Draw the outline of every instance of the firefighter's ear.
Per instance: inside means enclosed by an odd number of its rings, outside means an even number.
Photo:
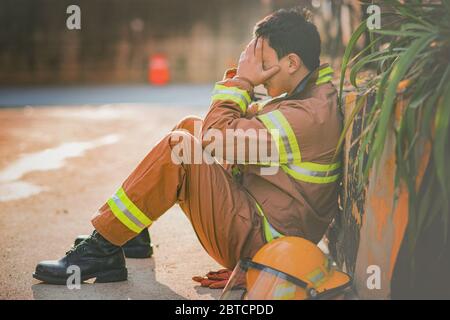
[[[302,68],[303,64],[302,60],[301,59],[297,54],[293,53],[287,55],[288,63],[288,70],[289,74],[293,74],[297,72],[298,70]]]

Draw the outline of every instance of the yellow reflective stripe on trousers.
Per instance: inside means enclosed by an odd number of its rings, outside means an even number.
[[[306,182],[312,183],[323,184],[334,182],[338,180],[340,175],[340,162],[328,165],[324,165],[308,162],[302,162],[300,163],[295,163],[284,165],[282,165],[282,169],[288,174],[294,178],[301,181]]]
[[[215,85],[214,90],[212,94],[212,101],[223,100],[230,100],[234,102],[239,105],[243,113],[246,113],[247,107],[251,101],[251,99],[247,91],[234,87],[229,87],[222,85]]]
[[[265,216],[262,209],[259,204],[255,202],[257,208],[260,215],[262,216],[263,220],[264,235],[267,242],[271,242],[273,240],[278,238],[283,237],[283,235],[274,229]]]
[[[279,151],[279,155],[280,163],[282,164],[301,161],[301,155],[300,151],[295,134],[292,129],[289,123],[281,111],[277,110],[258,116],[258,117],[263,123],[271,132],[272,136],[274,135],[272,133],[274,129],[278,130],[278,139],[274,139],[277,145]]]
[[[140,233],[143,229],[149,226],[152,222],[128,197],[122,187],[107,201],[108,205],[113,213],[116,217],[120,221],[129,229],[136,233]]]

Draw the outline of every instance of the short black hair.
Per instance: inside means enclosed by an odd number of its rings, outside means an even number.
[[[301,58],[308,69],[312,71],[319,67],[320,63],[321,45],[321,41],[319,33],[316,27],[311,21],[311,15],[307,9],[297,7],[289,9],[281,9],[271,14],[256,24],[254,30],[254,34],[257,38],[261,37],[267,40],[271,48],[275,50],[279,59],[291,53],[295,53]]]

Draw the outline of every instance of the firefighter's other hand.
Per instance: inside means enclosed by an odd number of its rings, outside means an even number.
[[[232,271],[228,269],[221,269],[223,270],[215,271],[210,271],[207,275],[202,277],[200,276],[196,276],[192,278],[195,281],[200,283],[202,287],[208,287],[212,289],[221,289],[225,287],[232,273]]]
[[[260,85],[265,82],[274,75],[280,71],[280,66],[273,66],[265,70],[263,67],[263,39],[260,38],[258,39],[255,38],[248,44],[246,48],[241,54],[238,67],[236,76],[248,81],[254,86]]]

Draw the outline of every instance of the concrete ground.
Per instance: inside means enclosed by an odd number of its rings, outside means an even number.
[[[151,259],[141,260],[128,259],[129,281],[109,284],[83,284],[80,290],[69,290],[65,286],[44,285],[31,277],[37,261],[60,258],[69,249],[76,235],[89,233],[92,229],[90,219],[95,211],[118,187],[127,175],[147,153],[155,143],[185,115],[192,114],[203,116],[207,107],[172,107],[140,105],[113,104],[100,106],[45,107],[5,108],[0,111],[0,299],[217,299],[222,291],[200,288],[190,277],[221,268],[203,250],[185,216],[177,206],[173,207],[150,228],[155,253]]]

